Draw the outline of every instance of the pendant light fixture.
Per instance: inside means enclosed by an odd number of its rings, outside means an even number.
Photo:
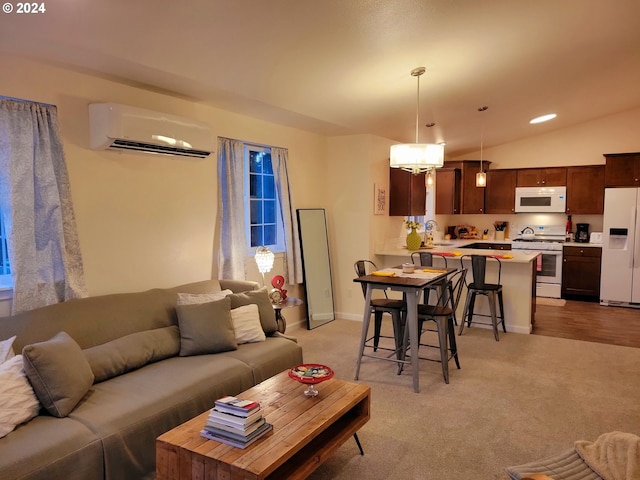
[[[415,143],[411,144],[400,144],[392,145],[390,149],[390,167],[395,168],[400,168],[409,172],[416,174],[432,170],[443,166],[444,158],[444,146],[436,144],[423,144],[419,143],[419,90],[420,76],[426,72],[425,67],[417,67],[411,71],[411,75],[417,78],[416,126]]]
[[[484,120],[482,123],[481,130],[480,153],[480,171],[476,175],[476,187],[486,187],[487,178],[486,180],[486,174],[483,170],[483,142],[484,124]],[[478,109],[479,112],[484,112],[488,109],[487,105],[479,108]]]

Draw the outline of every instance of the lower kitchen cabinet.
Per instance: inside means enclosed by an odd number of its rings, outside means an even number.
[[[589,247],[565,246],[563,250],[563,261],[561,294],[562,298],[573,298],[580,297],[586,300],[598,300],[600,295],[601,259],[601,255],[602,251],[600,247]]]

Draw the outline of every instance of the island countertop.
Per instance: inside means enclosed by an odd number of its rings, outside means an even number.
[[[477,243],[498,244],[510,245],[511,241],[497,241],[473,239],[466,239],[464,240],[457,240],[441,241],[435,242],[433,248],[422,248],[419,250],[411,251],[404,247],[390,245],[386,245],[375,252],[376,255],[383,256],[393,256],[408,257],[414,252],[429,252],[434,254],[443,253],[454,256],[453,258],[463,255],[476,255],[493,256],[512,255],[514,258],[502,259],[505,263],[531,263],[541,252],[537,250],[497,250],[489,248],[485,249],[465,248],[468,245]]]
[[[535,250],[511,250],[464,248],[473,243],[502,244],[511,244],[510,240],[498,241],[470,239],[464,240],[446,240],[434,242],[434,248],[424,248],[416,251],[436,254],[441,253],[447,254],[446,258],[434,257],[434,266],[460,267],[460,257],[464,255],[481,255],[499,257],[501,266],[501,282],[503,286],[506,332],[530,334],[535,317],[536,285],[536,274],[537,264],[536,259],[542,252]],[[391,242],[375,251],[376,256],[381,257],[379,266],[388,267],[411,261],[410,255],[414,252],[402,247],[396,242]],[[476,306],[477,313],[486,315],[489,313],[488,302],[481,297]],[[488,262],[487,267],[488,278],[497,278],[497,262]],[[458,320],[461,321],[462,312],[466,293],[465,291],[457,309]],[[470,261],[464,260],[464,268],[470,268]],[[500,258],[505,255],[514,257],[512,258]]]

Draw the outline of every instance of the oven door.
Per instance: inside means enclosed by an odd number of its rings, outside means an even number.
[[[536,276],[537,290],[537,296],[557,298],[561,298],[562,269],[563,251],[542,251],[537,260],[537,272]]]

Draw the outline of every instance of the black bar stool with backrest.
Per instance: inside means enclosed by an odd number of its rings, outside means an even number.
[[[423,347],[440,348],[440,360],[426,357],[418,357],[424,360],[437,361],[442,362],[442,371],[445,382],[449,384],[448,362],[453,358],[459,370],[460,366],[454,328],[455,314],[461,295],[467,272],[466,268],[456,271],[448,277],[448,284],[452,285],[451,290],[442,290],[435,304],[418,304],[418,348]],[[422,342],[422,335],[426,332],[437,332],[438,345],[434,345]],[[405,329],[403,343],[405,352],[410,347],[408,333],[408,329]],[[433,322],[435,329],[424,327],[427,322]]]
[[[467,284],[467,293],[459,333],[461,336],[466,322],[468,327],[470,327],[474,316],[491,317],[491,323],[475,322],[481,324],[491,325],[493,329],[495,340],[499,342],[498,324],[501,323],[504,332],[506,333],[506,329],[504,317],[504,309],[501,279],[501,263],[499,259],[480,255],[463,255],[460,259],[462,264],[465,259],[471,261],[472,282]],[[480,314],[474,312],[477,295],[487,296],[490,310],[490,315]],[[497,283],[488,283],[486,277],[487,261],[497,262]],[[496,313],[496,301],[497,299],[499,310],[499,318]]]
[[[412,263],[416,265],[431,267],[433,266],[433,261],[434,257],[438,257],[442,259],[444,263],[444,267],[448,269],[448,264],[446,256],[435,253],[427,252],[413,252],[411,255]],[[424,289],[423,293],[424,297],[423,303],[427,304],[429,301],[430,292],[433,291],[437,294],[441,286],[437,285],[432,286]],[[453,295],[453,286],[450,278],[447,278],[446,283],[447,281],[446,287],[449,291],[449,295]],[[454,313],[454,324],[458,326],[457,319]]]
[[[378,351],[380,338],[391,338],[381,335],[381,329],[383,314],[387,313],[391,316],[394,335],[396,353],[399,353],[402,346],[402,342],[406,318],[406,302],[402,300],[388,299],[385,290],[385,298],[371,299],[370,309],[374,316],[374,336],[365,340],[365,345],[373,340],[373,350]],[[354,267],[358,277],[365,276],[378,269],[374,262],[367,260],[359,260],[354,263]],[[361,283],[363,294],[366,300],[366,285]],[[388,351],[390,349],[379,347]]]

